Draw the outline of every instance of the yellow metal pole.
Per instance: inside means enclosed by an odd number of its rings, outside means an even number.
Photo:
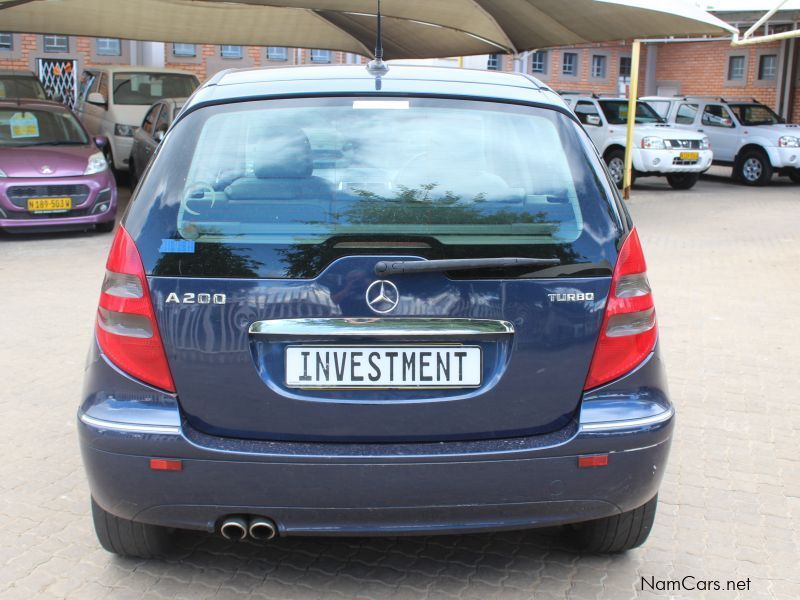
[[[463,56],[459,56],[458,59],[458,66],[459,68],[463,68],[464,61]]]
[[[639,61],[640,57],[640,40],[636,39],[632,44],[631,67],[631,73],[629,89],[626,141],[624,167],[623,192],[623,199],[630,199],[630,192],[632,181],[632,151],[634,142],[633,138],[638,90]]]

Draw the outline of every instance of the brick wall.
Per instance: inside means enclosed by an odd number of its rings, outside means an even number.
[[[631,57],[631,44],[625,40],[601,44],[588,44],[571,47],[548,49],[547,73],[531,73],[531,55],[525,59],[525,70],[540,79],[557,91],[566,91],[615,95],[619,94],[620,61],[622,57]],[[564,75],[562,69],[563,55],[566,51],[578,54],[578,69],[575,76]],[[605,77],[592,77],[592,62],[595,55],[604,56],[606,62]],[[644,91],[644,78],[647,62],[647,53],[644,46],[640,58],[640,91]]]
[[[129,63],[128,49],[129,42],[122,40],[122,56],[104,56],[95,54],[93,38],[73,36],[69,36],[69,50],[65,53],[55,53],[45,52],[41,34],[13,34],[13,47],[11,51],[0,51],[0,69],[12,69],[36,71],[36,60],[40,58],[71,58],[78,61],[78,69],[92,66],[114,64],[118,64],[122,60]]]
[[[196,57],[175,57],[171,43],[165,43],[165,67],[181,69],[193,73],[202,81],[224,68],[277,66],[296,64],[296,51],[292,48],[288,49],[288,61],[268,61],[265,47],[247,46],[243,48],[243,55],[241,59],[225,59],[220,56],[219,46],[210,44],[196,45]],[[0,69],[30,70],[36,72],[36,59],[55,56],[43,51],[42,36],[37,34],[14,34],[12,51],[0,51]],[[89,37],[70,37],[69,52],[56,55],[61,58],[68,57],[78,61],[78,69],[102,65],[119,64],[121,57],[126,64],[131,62],[128,53],[130,45],[128,41],[122,40],[123,56],[109,57],[96,55],[94,51],[94,39]],[[331,52],[331,64],[345,64],[347,55],[342,52]],[[303,49],[301,63],[310,63],[310,50]]]
[[[311,64],[310,49],[301,49],[299,62],[296,48],[288,48],[287,61],[272,61],[267,58],[267,47],[247,46],[243,48],[242,58],[230,59],[220,57],[220,46],[210,44],[196,45],[196,57],[178,57],[174,55],[172,43],[166,43],[165,48],[165,67],[175,68],[192,72],[202,81],[212,76],[220,70],[230,68],[276,67],[299,64]],[[342,52],[332,51],[330,64],[346,64],[346,54]]]
[[[776,97],[777,79],[759,79],[759,64],[761,55],[770,54],[780,56],[780,42],[733,49],[728,41],[714,42],[657,44],[653,45],[641,44],[638,94],[657,93],[659,87],[663,90],[674,89],[678,94],[716,96],[738,98],[755,98],[773,108],[777,107]],[[605,94],[618,94],[620,57],[631,55],[630,42],[621,41],[602,44],[588,44],[565,48],[549,49],[547,74],[531,73],[558,91],[570,91]],[[730,81],[728,77],[729,59],[732,55],[743,56],[745,60],[745,73],[742,81]],[[562,72],[562,56],[564,52],[578,53],[578,76],[565,76]],[[800,68],[795,75],[791,121],[800,123]],[[598,79],[591,76],[592,55],[606,55],[606,77]],[[653,89],[647,89],[646,75],[648,63],[654,56],[656,63]],[[509,56],[505,70],[513,70]],[[524,66],[530,74],[530,56]],[[800,61],[800,45],[796,61]]]
[[[776,102],[776,80],[758,80],[759,57],[764,54],[779,54],[780,43],[760,44],[754,47],[732,48],[727,41],[713,42],[660,44],[658,49],[657,82],[677,82],[679,86],[678,94],[754,98],[774,108]],[[743,56],[746,62],[744,78],[740,81],[729,81],[727,76],[730,56]]]

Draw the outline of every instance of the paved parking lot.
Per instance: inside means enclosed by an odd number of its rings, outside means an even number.
[[[747,189],[720,177],[706,177],[691,192],[675,192],[657,180],[641,180],[630,203],[647,253],[673,397],[679,411],[678,427],[653,533],[645,547],[618,557],[578,556],[561,547],[553,532],[390,539],[288,539],[262,546],[195,534],[180,536],[181,553],[163,562],[116,559],[99,548],[90,523],[87,483],[80,464],[74,423],[85,357],[110,235],[79,234],[21,237],[0,235],[0,455],[0,597],[329,598],[700,598],[705,591],[649,591],[642,578],[655,583],[679,580],[702,587],[702,580],[749,580],[749,591],[708,593],[708,597],[800,598],[800,393],[797,386],[800,361],[800,187],[778,178],[769,189]]]

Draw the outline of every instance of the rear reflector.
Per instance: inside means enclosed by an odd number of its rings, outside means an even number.
[[[153,386],[171,392],[175,389],[157,324],[142,263],[137,249],[129,234],[121,225],[117,230],[108,258],[106,276],[102,285],[95,330],[99,346],[106,357],[120,369],[133,377]]]
[[[158,459],[152,458],[154,459],[150,459],[150,467],[152,470],[175,471],[182,471],[182,460]]]
[[[643,361],[654,348],[657,337],[656,315],[650,286],[646,273],[646,265],[637,232],[633,228],[622,245],[614,272],[600,333],[584,388],[588,390],[612,381],[630,371]]]
[[[607,466],[609,457],[606,453],[605,455],[579,456],[578,459],[578,464],[579,468],[587,468],[596,467]]]

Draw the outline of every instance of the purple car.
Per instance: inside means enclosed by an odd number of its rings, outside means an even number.
[[[37,100],[0,101],[0,229],[17,232],[30,232],[44,230],[65,230],[94,228],[107,233],[113,229],[117,206],[117,192],[114,178],[99,147],[107,143],[102,137],[92,140],[75,116],[66,107],[53,102]]]

